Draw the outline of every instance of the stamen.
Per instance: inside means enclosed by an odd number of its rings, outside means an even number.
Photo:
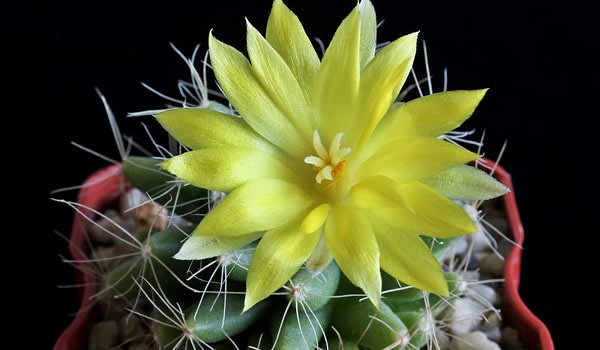
[[[335,164],[339,164],[351,151],[351,149],[349,148],[342,148],[344,149],[339,149],[335,152],[333,154],[332,159],[332,163]]]
[[[320,136],[317,130],[315,130],[313,136],[313,145],[316,151],[318,156],[323,159],[327,158],[328,154],[325,148],[322,143]]]
[[[316,179],[317,183],[321,184],[323,180],[333,180],[333,178],[332,173],[334,169],[331,165],[327,165],[327,166],[321,169],[316,176]]]
[[[351,152],[351,148],[340,148],[341,144],[341,140],[344,134],[340,132],[334,136],[328,152],[324,147],[318,131],[315,130],[313,136],[313,145],[318,156],[308,156],[304,158],[304,162],[307,164],[313,165],[318,172],[315,178],[316,182],[320,184],[325,180],[331,181],[342,173],[345,165],[345,157]]]
[[[341,133],[336,134],[331,144],[329,154],[331,155],[335,153],[339,149],[341,141],[342,136],[343,138],[343,133],[339,132]]]
[[[305,163],[313,165],[318,168],[322,168],[326,166],[327,165],[324,160],[318,157],[314,156],[309,156],[304,159],[304,161]]]

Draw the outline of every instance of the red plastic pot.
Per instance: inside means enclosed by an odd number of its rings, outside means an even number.
[[[521,340],[530,350],[554,350],[552,339],[547,327],[528,309],[518,294],[522,250],[515,246],[511,250],[505,261],[504,274],[504,302],[502,313],[512,326],[517,329]],[[76,282],[80,285],[86,286],[79,289],[80,310],[72,322],[61,335],[54,346],[54,350],[81,350],[86,349],[88,333],[92,324],[96,317],[96,313],[91,296],[95,293],[94,284],[94,275],[81,273],[86,269],[77,269],[76,274]],[[86,180],[78,198],[79,203],[96,210],[101,211],[114,204],[118,197],[126,190],[129,185],[122,175],[120,165],[114,165],[98,171]],[[504,205],[514,240],[521,246],[524,240],[524,232],[518,211],[510,174],[498,165],[493,175],[512,191],[503,197]],[[75,214],[70,240],[70,252],[75,260],[85,259],[81,251],[87,248],[85,237],[86,228],[89,223],[81,214]],[[84,210],[85,214],[92,219],[96,216],[89,210]],[[488,160],[483,160],[488,166],[494,167],[494,163]]]
[[[76,283],[81,286],[78,290],[78,294],[80,301],[80,308],[72,322],[63,332],[55,344],[54,350],[80,350],[87,349],[87,341],[90,328],[97,316],[92,297],[96,290],[94,286],[96,278],[91,274],[86,274],[81,271],[87,271],[83,268],[75,270]],[[110,207],[129,186],[121,171],[121,165],[117,164],[97,171],[86,180],[78,195],[77,201],[84,206],[100,211]],[[82,214],[75,214],[69,244],[69,250],[72,257],[75,261],[82,261],[88,258],[83,254],[88,246],[85,236],[89,222]],[[89,218],[93,220],[97,217],[93,212],[82,207],[82,212]]]

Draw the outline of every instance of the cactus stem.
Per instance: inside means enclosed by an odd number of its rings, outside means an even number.
[[[297,302],[298,302],[302,303],[305,299],[306,296],[302,283],[291,288],[290,293],[292,298]]]
[[[399,346],[399,347],[403,348],[407,346],[410,341],[410,337],[409,333],[405,330],[399,332],[397,331],[385,321],[375,316],[368,316],[371,318],[371,322],[368,325],[363,333],[364,336],[368,330],[372,322],[375,321],[380,323],[387,328],[392,332],[395,333],[396,339],[393,343],[384,348],[383,350],[390,350],[395,348]],[[360,343],[360,337],[359,340]]]
[[[162,291],[160,287],[156,288],[148,281],[142,277],[144,284],[150,288],[152,292],[158,299],[158,301],[151,297],[148,292],[143,288],[141,283],[137,281],[134,282],[144,296],[157,312],[164,320],[159,319],[133,309],[127,309],[132,313],[150,321],[156,324],[181,331],[181,334],[164,347],[172,349],[188,348],[188,345],[195,350],[197,345],[204,349],[206,345],[209,349],[213,348],[194,335],[191,329],[187,326],[185,315],[179,304],[174,304]],[[154,337],[159,344],[159,334],[155,334]],[[164,307],[159,305],[159,301]]]

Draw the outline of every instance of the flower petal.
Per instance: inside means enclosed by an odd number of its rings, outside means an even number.
[[[316,276],[324,269],[329,265],[333,258],[326,244],[325,235],[321,234],[323,231],[321,228],[320,232],[313,234],[318,234],[320,237],[319,241],[308,258],[305,264],[312,276]]]
[[[209,147],[231,146],[244,147],[252,147],[273,151],[274,147],[258,134],[242,119],[226,114],[206,109],[181,108],[169,110],[158,114],[155,117],[166,130],[182,144],[190,148],[195,149]]]
[[[285,181],[277,179],[264,178],[252,180],[234,190],[203,219],[193,235],[210,236],[238,236],[254,232],[268,230],[285,224],[299,217],[314,201],[309,192]]]
[[[374,214],[389,224],[404,230],[429,236],[444,238],[475,232],[475,227],[469,216],[464,210],[436,191],[421,183],[417,182],[399,185],[392,180],[382,176],[375,176],[365,179],[351,189],[349,198],[359,207],[371,209]]]
[[[323,226],[326,220],[330,210],[330,204],[324,203],[315,208],[306,216],[302,222],[301,227],[301,231],[305,233],[312,233],[316,231]]]
[[[215,257],[232,251],[248,244],[259,238],[264,232],[259,232],[235,237],[224,237],[202,236],[192,236],[186,240],[174,258],[181,260],[200,260]]]
[[[372,156],[361,164],[359,171],[360,176],[364,178],[375,175],[381,175],[389,177],[400,184],[433,176],[444,170],[460,165],[479,158],[479,155],[445,141],[429,137],[403,137],[388,143],[376,150]]]
[[[379,51],[376,55],[361,73],[360,92],[361,99],[360,114],[362,117],[360,121],[364,120],[364,123],[357,123],[363,131],[360,143],[365,144],[398,95],[400,89],[404,83],[412,67],[416,51],[417,33],[413,33],[402,37],[396,40]]]
[[[209,38],[209,50],[212,65],[219,84],[233,105],[247,123],[257,132],[272,143],[294,156],[302,158],[311,152],[310,139],[305,139],[294,124],[278,108],[258,81],[246,57],[234,48],[219,41],[211,34]]]
[[[266,39],[288,65],[294,75],[307,99],[310,99],[310,92],[315,74],[319,68],[320,62],[316,52],[301,23],[296,15],[291,12],[281,0],[275,0],[270,15],[267,26],[266,35]]]
[[[511,190],[510,189],[487,173],[472,166],[467,165],[464,165],[446,170],[433,177],[421,180],[423,183],[434,189],[449,198],[459,200],[486,200],[504,195]]]
[[[411,210],[419,217],[427,221],[437,233],[436,234],[428,233],[429,236],[440,238],[446,238],[456,236],[458,231],[464,234],[476,232],[477,228],[467,213],[461,208],[453,202],[436,191],[425,185],[418,182],[400,185],[400,190],[404,199]],[[453,229],[443,229],[450,226]]]
[[[401,103],[393,107],[376,130],[376,135],[379,140],[390,140],[405,136],[426,136],[437,137],[457,128],[472,115],[475,109],[487,91],[486,89],[467,91],[448,91],[425,96],[405,103]]]
[[[421,238],[416,234],[392,227],[374,218],[373,225],[381,256],[381,265],[382,269],[395,278],[411,286],[424,290],[445,296],[448,296],[448,286],[441,267],[439,263]]]
[[[247,20],[247,43],[248,53],[256,76],[259,80],[263,88],[273,102],[286,116],[307,140],[312,140],[313,131],[312,122],[312,112],[308,104],[304,94],[294,75],[284,60],[253,26]]]
[[[267,231],[260,241],[255,251],[248,273],[244,311],[249,309],[254,305],[269,296],[287,282],[300,268],[307,259],[319,241],[320,235],[316,234],[305,235],[301,231],[299,222]]]
[[[264,152],[253,148],[233,147],[225,148],[207,148],[191,151],[169,159],[160,164],[162,168],[195,186],[218,191],[228,192],[248,181],[254,179],[266,177],[284,179],[300,182],[301,178],[293,171],[274,158]]]
[[[359,8],[361,20],[360,37],[360,69],[363,69],[375,55],[376,45],[376,38],[377,26],[375,8],[370,0],[362,0],[359,4]]]
[[[365,179],[351,188],[350,193],[350,197],[354,204],[362,208],[394,208],[400,206],[407,206],[399,190],[398,184],[394,181],[384,176],[372,176]]]
[[[337,204],[331,208],[331,212],[325,225],[325,235],[328,248],[341,270],[351,282],[363,290],[374,305],[378,306],[381,296],[381,280],[378,245],[375,239],[371,222],[362,210],[346,204]]]
[[[415,182],[406,184],[399,185],[398,189],[406,205],[399,205],[395,207],[379,208],[371,208],[372,212],[377,216],[389,224],[396,227],[413,232],[439,238],[448,238],[476,232],[477,230],[473,222],[467,213],[453,202],[436,191],[419,182]]]
[[[314,84],[312,100],[318,114],[317,119],[320,124],[319,129],[322,138],[329,144],[337,133],[347,131],[348,126],[354,119],[358,97],[360,70],[360,15],[357,7],[346,18],[338,28],[324,56],[319,70],[315,79]],[[345,135],[351,149],[355,140],[355,135]]]

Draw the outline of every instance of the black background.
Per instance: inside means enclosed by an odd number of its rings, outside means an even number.
[[[379,19],[386,19],[379,32],[379,42],[418,30],[427,43],[435,87],[439,92],[443,67],[449,67],[449,89],[492,88],[468,124],[486,132],[486,154],[495,157],[505,139],[509,144],[501,165],[511,172],[526,234],[521,293],[527,305],[549,326],[558,349],[591,349],[589,337],[593,321],[580,319],[582,313],[598,306],[592,285],[599,265],[593,256],[598,227],[591,224],[596,208],[596,172],[590,168],[596,159],[597,137],[594,126],[598,118],[597,99],[597,42],[593,12],[572,2],[555,5],[508,1],[471,4],[458,2],[392,1],[374,0]],[[74,200],[75,193],[49,195],[50,190],[81,183],[88,174],[107,163],[69,145],[72,140],[111,157],[118,158],[103,108],[93,88],[97,85],[108,98],[124,133],[145,139],[140,121],[153,125],[153,119],[124,119],[127,112],[162,107],[162,100],[140,87],[141,80],[170,95],[176,95],[176,79],[188,77],[185,66],[169,46],[170,41],[189,56],[197,43],[205,49],[210,28],[218,38],[243,50],[245,37],[244,16],[263,32],[272,1],[168,1],[160,3],[113,1],[27,3],[24,15],[8,28],[10,55],[17,63],[8,66],[7,73],[17,75],[16,99],[4,108],[17,107],[15,117],[4,116],[8,126],[2,129],[6,139],[15,133],[25,141],[5,147],[6,171],[18,181],[8,186],[18,203],[32,209],[20,212],[39,218],[11,247],[14,252],[24,251],[35,268],[9,269],[42,299],[32,304],[44,316],[36,318],[37,335],[29,340],[42,342],[39,348],[48,348],[69,321],[68,314],[77,310],[74,290],[56,289],[57,285],[73,283],[71,269],[60,262],[58,254],[66,254],[66,244],[51,231],[68,233],[71,211],[46,199],[52,195]],[[286,3],[300,16],[310,37],[318,36],[328,43],[339,23],[355,4],[353,0],[290,1]],[[420,54],[415,67],[420,76],[425,75]]]

